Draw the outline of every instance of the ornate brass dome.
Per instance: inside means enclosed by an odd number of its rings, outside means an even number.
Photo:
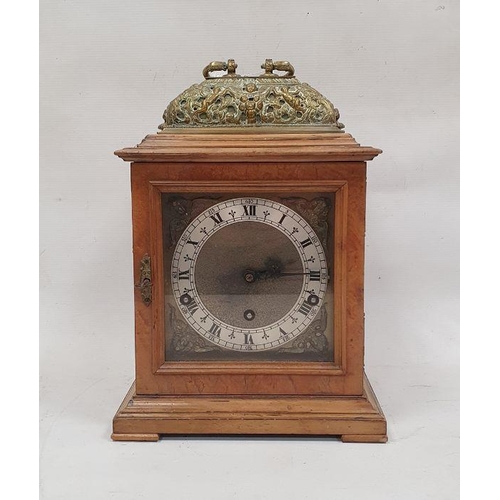
[[[306,83],[299,82],[294,76],[294,67],[286,61],[273,61],[269,59],[261,66],[265,71],[262,75],[254,77],[236,75],[237,64],[231,58],[227,63],[215,61],[206,66],[203,71],[205,81],[191,86],[172,101],[163,114],[164,123],[158,127],[164,132],[211,129],[209,131],[242,131],[272,128],[276,131],[299,130],[311,129],[316,131],[341,132],[345,125],[338,122],[340,114],[330,101]],[[225,75],[218,77],[209,76],[212,71],[228,71]],[[281,76],[274,71],[286,72]]]

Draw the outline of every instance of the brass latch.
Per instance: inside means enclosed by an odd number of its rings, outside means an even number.
[[[149,255],[145,254],[140,263],[140,272],[139,283],[134,286],[140,289],[141,293],[141,297],[143,302],[146,306],[150,305],[152,301],[152,290],[151,267],[151,259]]]

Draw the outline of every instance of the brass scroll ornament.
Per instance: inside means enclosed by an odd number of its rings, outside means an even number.
[[[227,71],[227,74],[223,77],[233,77],[238,76],[235,72],[238,66],[234,59],[228,59],[227,63],[220,61],[215,61],[211,62],[203,69],[202,73],[205,79],[214,78],[210,76],[210,73],[216,71]]]
[[[140,263],[140,272],[139,283],[135,287],[140,289],[142,301],[147,306],[151,305],[152,299],[152,291],[151,268],[151,258],[147,253],[143,258]]]
[[[275,131],[298,128],[340,133],[344,127],[339,121],[340,114],[337,108],[319,92],[306,83],[301,83],[295,76],[295,68],[287,61],[274,61],[268,58],[261,66],[265,72],[258,76],[242,76],[236,73],[237,65],[233,58],[226,61],[211,61],[203,70],[204,79],[201,83],[192,85],[170,102],[163,115],[164,121],[159,127],[163,132],[170,132],[175,129],[183,131],[187,129],[232,129],[238,131],[252,129],[273,127]],[[226,72],[219,76],[215,72]]]
[[[260,67],[266,71],[262,76],[269,77],[275,77],[279,76],[273,73],[274,70],[281,71],[287,72],[282,76],[285,78],[290,78],[294,76],[295,71],[293,66],[287,61],[274,61],[274,63],[272,59],[266,59],[265,62]]]

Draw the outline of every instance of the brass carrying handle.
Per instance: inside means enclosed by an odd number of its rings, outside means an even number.
[[[260,67],[266,71],[260,77],[289,78],[294,77],[295,69],[288,61],[274,61],[271,59],[267,59]],[[230,59],[226,62],[220,61],[212,61],[203,69],[202,73],[205,79],[218,78],[210,75],[212,72],[221,71],[227,71],[227,74],[221,76],[222,78],[233,77],[240,77],[236,73],[236,69],[238,66],[234,59]],[[274,71],[286,72],[282,75],[275,74]]]
[[[151,305],[152,299],[152,286],[151,263],[151,259],[149,255],[145,254],[140,263],[140,270],[139,283],[134,286],[140,289],[142,301],[147,306]]]
[[[287,61],[274,61],[274,63],[272,59],[266,59],[264,63],[260,67],[265,70],[265,73],[260,76],[267,77],[281,77],[286,78],[293,77],[295,72],[294,67]],[[283,75],[277,75],[273,73],[274,70],[279,71],[283,71],[286,73]]]
[[[230,59],[226,62],[218,61],[212,61],[203,69],[202,73],[205,79],[216,78],[211,76],[210,77],[210,73],[216,71],[227,71],[227,74],[222,77],[233,77],[238,76],[235,72],[238,66],[234,59]]]

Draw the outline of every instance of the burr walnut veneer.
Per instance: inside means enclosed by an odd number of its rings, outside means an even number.
[[[117,151],[116,155],[131,163],[135,289],[135,327],[136,379],[113,420],[113,440],[153,441],[170,434],[333,435],[349,442],[386,442],[386,421],[364,372],[364,310],[363,306],[366,163],[380,153],[379,149],[359,146],[350,134],[309,130],[280,133],[265,129],[243,133],[204,130],[203,134],[180,130],[148,136],[138,146]],[[183,273],[181,263],[178,271],[165,262],[182,239],[182,233],[204,214],[205,206],[190,216],[184,207],[192,207],[199,198],[225,203],[229,200],[256,199],[284,211],[280,219],[300,213],[295,198],[304,199],[303,206],[315,199],[318,192],[330,203],[323,244],[329,276],[324,298],[319,296],[319,277],[314,297],[306,304],[307,312],[314,306],[321,304],[329,318],[324,323],[334,334],[323,344],[316,344],[315,358],[299,357],[311,344],[300,344],[300,335],[286,343],[287,336],[276,338],[276,358],[258,358],[257,337],[241,331],[240,344],[230,344],[232,349],[220,348],[221,335],[232,335],[214,324],[200,335],[188,331],[193,298],[187,292],[180,296],[181,304],[175,304],[175,294],[169,289]],[[164,208],[170,203],[181,215],[165,229]],[[305,214],[303,225],[320,236],[316,219]],[[280,271],[266,269],[265,278],[293,279]],[[299,314],[291,314],[288,327],[281,327],[281,334],[291,330],[293,321],[305,319]],[[183,331],[194,347],[189,353],[182,337]],[[249,282],[260,275],[252,270],[246,277]],[[245,354],[233,351],[245,349],[255,358],[246,358]],[[172,305],[167,307],[165,297],[171,297]],[[258,339],[268,336],[264,328]],[[295,341],[296,349],[285,351]],[[245,319],[252,320],[252,309]],[[193,260],[190,253],[184,259]]]

